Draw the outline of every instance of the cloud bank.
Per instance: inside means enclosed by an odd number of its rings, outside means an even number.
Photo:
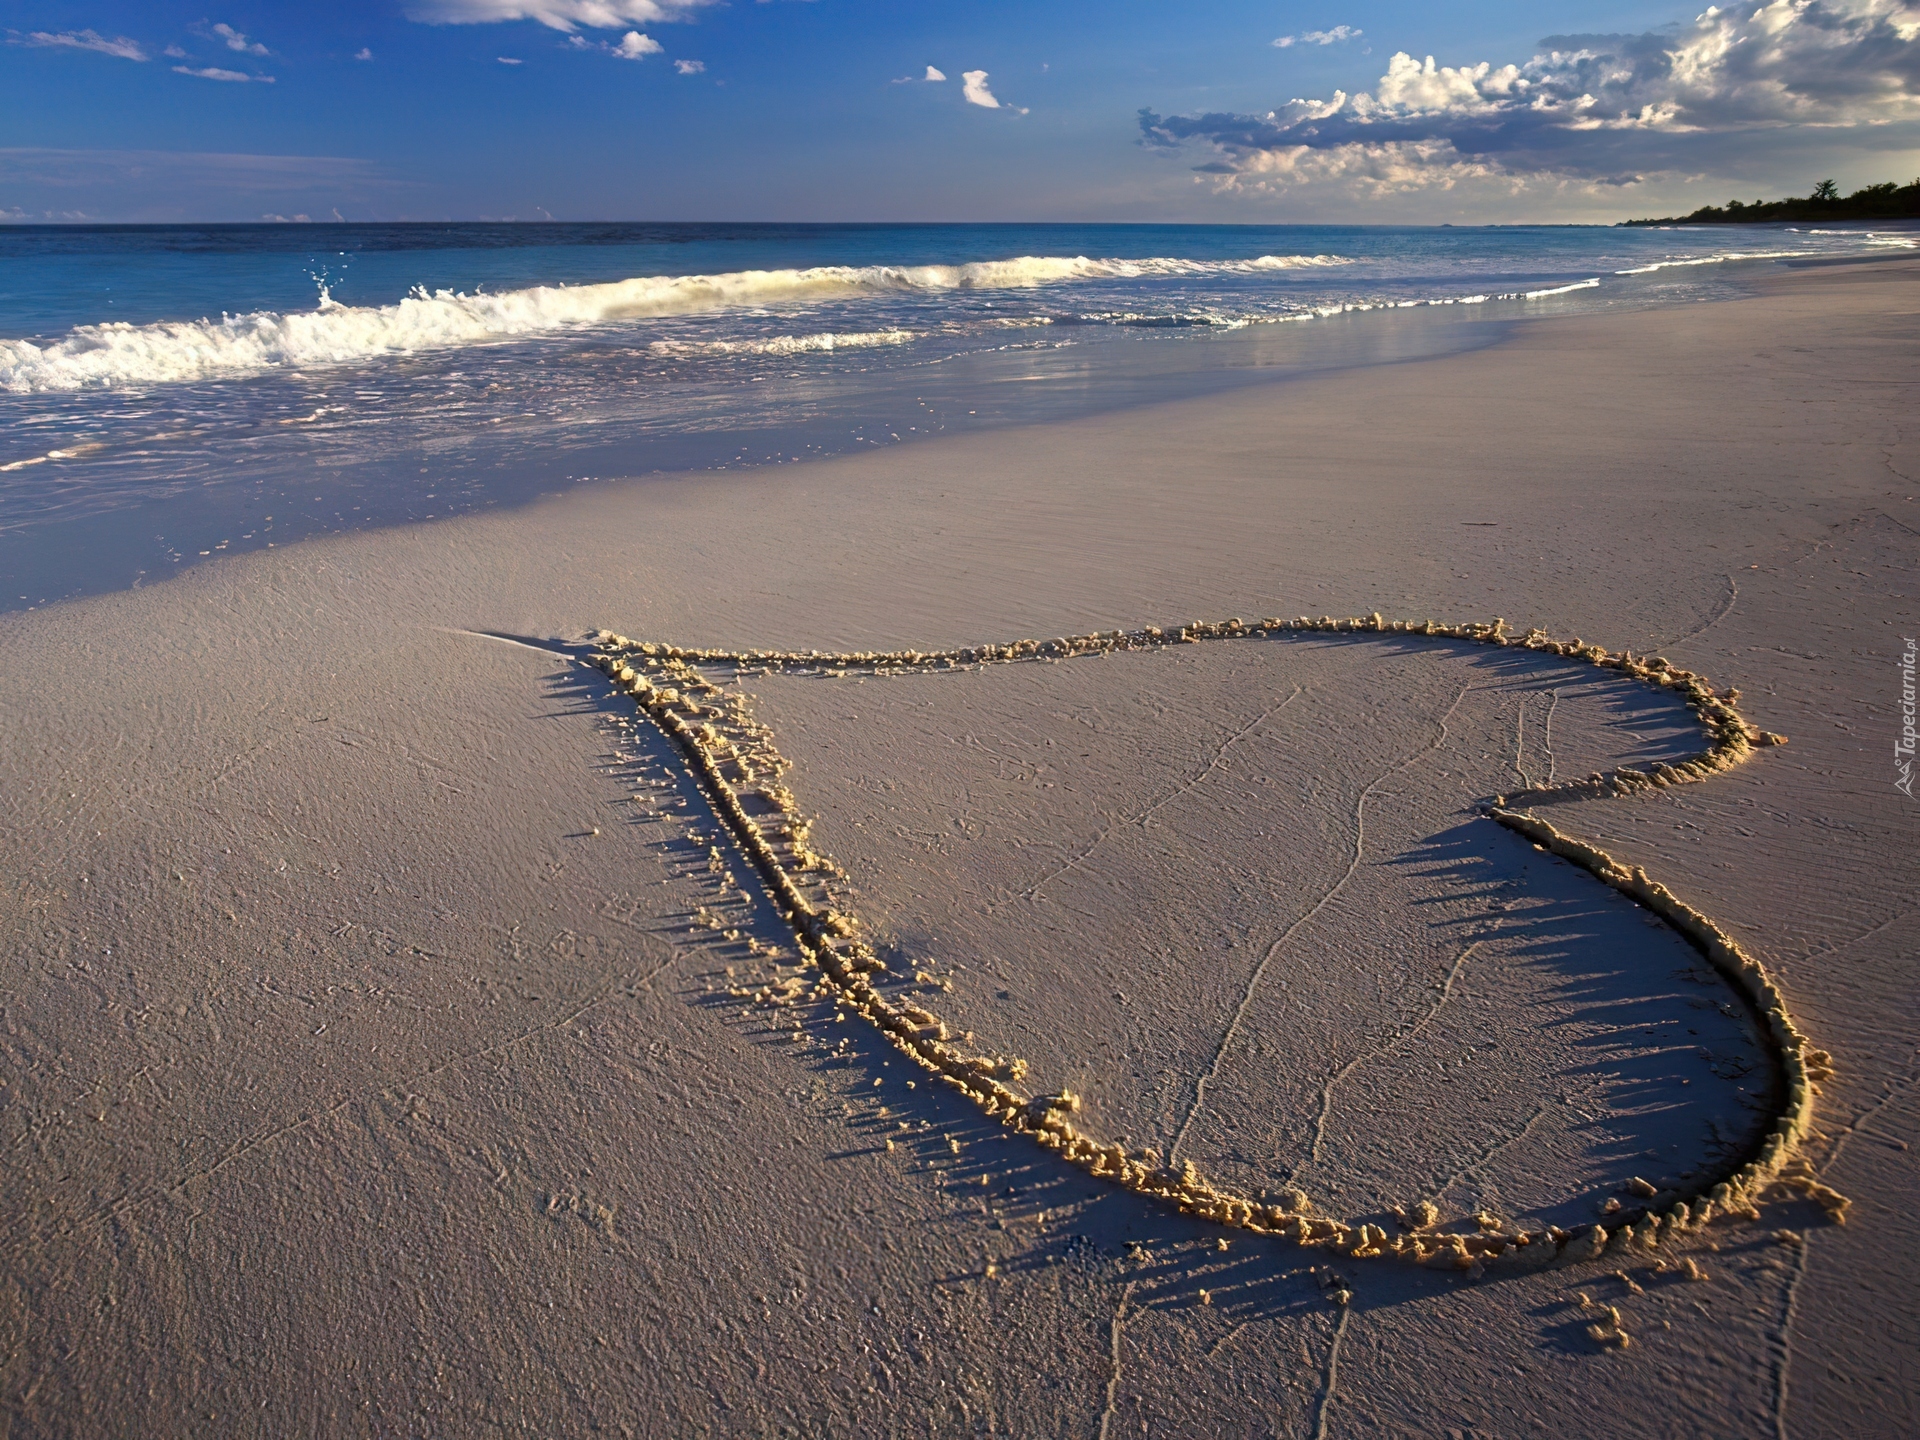
[[[219,67],[191,67],[184,65],[174,65],[173,72],[192,77],[231,83],[275,83],[275,77],[262,75],[258,76]]]
[[[1199,148],[1210,157],[1195,169],[1225,188],[1271,189],[1337,180],[1374,195],[1492,178],[1519,187],[1541,178],[1607,188],[1649,177],[1723,169],[1816,130],[1828,138],[1878,130],[1891,149],[1900,143],[1882,128],[1920,120],[1920,5],[1903,0],[1772,0],[1751,10],[1710,8],[1691,22],[1637,35],[1550,36],[1525,64],[1446,66],[1397,52],[1373,91],[1291,101],[1265,114],[1140,115],[1144,143],[1159,149]]]
[[[78,49],[134,61],[146,61],[149,57],[138,43],[128,38],[104,36],[89,28],[77,31],[54,32],[34,31],[23,35],[9,31],[9,43],[31,47],[49,47]]]
[[[532,19],[555,30],[570,33],[581,27],[611,29],[637,24],[664,23],[691,19],[691,12],[716,0],[418,0],[405,8],[409,18],[429,24],[484,24]]]
[[[211,26],[211,34],[223,42],[229,50],[259,56],[267,56],[270,52],[264,44],[251,42],[247,36],[226,23],[216,23]]]
[[[1342,24],[1327,30],[1311,31],[1279,37],[1271,43],[1277,48],[1290,48],[1297,44],[1306,45],[1327,46],[1362,37],[1362,30]]]

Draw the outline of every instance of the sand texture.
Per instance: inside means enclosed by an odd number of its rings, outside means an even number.
[[[1920,1427],[1913,1372],[1915,807],[1892,783],[1902,637],[1916,633],[1920,265],[1791,273],[1753,300],[1523,324],[1480,352],[768,472],[638,482],[486,517],[311,543],[0,621],[5,793],[0,1143],[7,1147],[0,1379],[8,1434],[655,1434],[1902,1435]],[[1505,627],[1632,653],[1632,668],[1490,630]],[[975,649],[1025,636],[1107,639],[1015,657]],[[687,657],[591,641],[599,631],[711,652]]]

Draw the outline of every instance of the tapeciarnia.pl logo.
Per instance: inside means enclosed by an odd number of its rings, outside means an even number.
[[[1901,725],[1894,747],[1896,787],[1912,799],[1913,793],[1913,771],[1917,736],[1916,727],[1916,645],[1914,637],[1905,637],[1905,649],[1899,658],[1901,681],[1900,707]]]

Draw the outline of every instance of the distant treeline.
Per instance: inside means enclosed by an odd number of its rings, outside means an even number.
[[[1865,187],[1842,197],[1834,180],[1823,180],[1808,197],[1746,203],[1736,198],[1723,207],[1705,206],[1685,216],[1625,221],[1621,224],[1637,226],[1691,223],[1739,223],[1920,219],[1920,178],[1903,186],[1890,182]]]

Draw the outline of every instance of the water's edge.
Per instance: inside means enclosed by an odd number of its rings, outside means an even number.
[[[522,508],[587,487],[696,484],[711,474],[749,470],[777,485],[792,466],[959,435],[1016,430],[1263,387],[1280,388],[1297,379],[1470,353],[1502,342],[1523,316],[1401,313],[1343,315],[1278,334],[1239,332],[1208,337],[1204,346],[1141,344],[1103,366],[1050,367],[1029,356],[959,356],[938,374],[884,375],[852,405],[778,428],[714,428],[694,437],[624,438],[594,449],[570,443],[528,447],[514,460],[438,474],[428,454],[192,489],[127,506],[0,532],[0,614],[163,582],[219,558],[321,538]],[[996,407],[981,397],[1016,384],[1023,390],[1019,403]]]

